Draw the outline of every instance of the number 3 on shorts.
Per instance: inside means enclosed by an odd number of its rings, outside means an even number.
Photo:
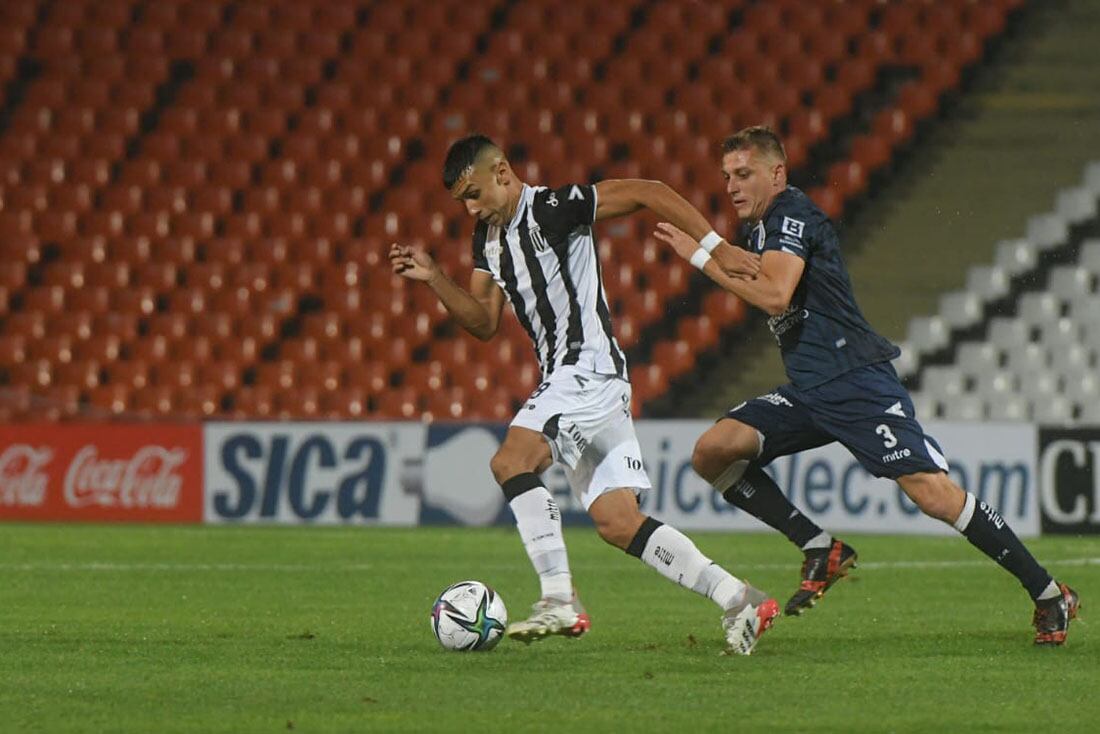
[[[875,433],[883,437],[884,444],[886,448],[892,448],[897,445],[898,441],[887,424],[881,424],[876,427]]]

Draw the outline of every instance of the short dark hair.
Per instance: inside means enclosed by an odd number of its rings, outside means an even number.
[[[485,149],[498,147],[490,138],[481,134],[472,134],[457,141],[451,145],[446,156],[443,168],[443,184],[448,190],[452,189],[459,178],[474,163]]]
[[[786,154],[782,142],[777,134],[767,126],[752,126],[743,129],[725,139],[721,145],[722,155],[739,150],[754,149],[758,152],[771,155],[786,163]]]

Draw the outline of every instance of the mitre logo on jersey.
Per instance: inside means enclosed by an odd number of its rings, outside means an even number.
[[[486,258],[494,261],[498,261],[501,254],[501,246],[499,242],[494,240],[493,242],[486,243],[484,251]]]
[[[773,405],[778,406],[793,407],[793,404],[785,397],[777,393],[769,393],[759,397],[758,399],[765,401]]]
[[[50,461],[55,453],[47,447],[36,448],[25,444],[14,444],[5,449],[0,455],[0,506],[24,506],[37,507],[43,505],[46,498],[49,476],[42,470]]]
[[[171,449],[155,445],[141,447],[129,459],[100,459],[96,445],[85,445],[75,455],[66,473],[64,483],[64,496],[67,504],[72,507],[102,506],[109,507],[175,508],[179,503],[183,480],[177,469],[182,466],[188,455],[186,450],[177,447]]]
[[[573,185],[570,190],[570,193],[568,198],[570,201],[577,200],[584,200],[584,195],[580,187],[576,185]]]

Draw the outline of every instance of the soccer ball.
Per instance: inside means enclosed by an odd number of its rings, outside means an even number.
[[[451,585],[440,594],[433,606],[431,617],[432,630],[443,649],[458,651],[486,651],[495,647],[503,634],[507,620],[507,610],[501,597],[491,588],[481,582],[470,580]]]

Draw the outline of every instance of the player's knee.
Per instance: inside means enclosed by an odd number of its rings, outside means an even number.
[[[722,440],[720,436],[707,432],[698,439],[692,452],[692,465],[695,471],[702,477],[710,481],[714,479],[732,463],[740,458],[734,446]]]
[[[498,484],[502,484],[506,481],[519,474],[532,471],[531,467],[527,466],[515,453],[502,448],[496,452],[490,460],[490,468]]]

